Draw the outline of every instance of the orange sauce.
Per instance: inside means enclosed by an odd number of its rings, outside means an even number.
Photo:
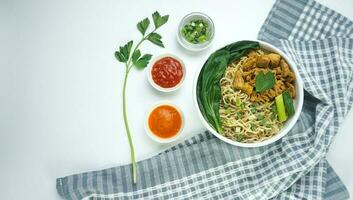
[[[182,124],[182,119],[181,115],[176,108],[173,107],[168,105],[163,105],[156,107],[150,114],[148,120],[148,124],[150,129],[152,133],[161,138],[170,138],[174,136],[180,131]]]

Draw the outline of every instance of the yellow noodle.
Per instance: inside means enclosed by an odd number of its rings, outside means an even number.
[[[220,116],[222,124],[222,135],[233,140],[248,143],[254,143],[266,140],[276,135],[282,126],[282,123],[278,121],[277,115],[272,111],[273,101],[259,104],[250,102],[248,95],[240,90],[233,89],[233,82],[236,70],[242,70],[241,66],[247,59],[246,55],[237,62],[230,64],[226,69],[223,77],[220,81],[222,96],[220,110]],[[263,51],[259,50],[258,49],[257,54],[263,54]],[[237,105],[237,101],[241,103],[241,105]]]

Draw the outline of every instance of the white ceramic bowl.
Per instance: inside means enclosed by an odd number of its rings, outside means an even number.
[[[168,54],[162,54],[158,56],[156,56],[148,66],[146,71],[148,80],[151,85],[157,90],[163,92],[171,92],[176,90],[180,88],[182,85],[184,81],[186,74],[186,70],[184,62],[178,57],[172,54],[166,53]],[[159,60],[165,57],[171,57],[177,60],[181,63],[183,72],[183,76],[179,83],[175,86],[170,88],[164,88],[160,86],[155,83],[152,77],[152,73],[151,72],[154,64]]]
[[[197,99],[196,86],[197,88],[197,81],[199,77],[200,72],[203,66],[207,59],[203,62],[201,67],[199,67],[195,75],[193,86],[193,97],[194,103],[197,109],[198,114],[204,126],[214,135],[223,141],[236,146],[245,147],[258,147],[270,144],[275,142],[281,138],[289,132],[293,127],[298,119],[302,109],[304,96],[303,83],[296,65],[294,62],[279,49],[272,45],[268,43],[263,41],[255,40],[255,41],[259,42],[261,48],[280,54],[282,58],[284,58],[287,62],[295,74],[296,78],[295,84],[296,90],[296,98],[293,100],[295,109],[295,114],[287,121],[283,125],[282,129],[273,137],[264,141],[256,143],[243,143],[231,140],[220,134],[210,126],[204,117],[200,110],[199,105]]]
[[[185,122],[185,119],[183,113],[179,107],[172,103],[168,101],[161,101],[152,106],[151,108],[147,113],[145,124],[145,131],[150,138],[155,141],[159,143],[168,143],[176,141],[180,136],[183,130]],[[152,133],[152,132],[149,127],[149,122],[148,124],[149,117],[152,111],[156,108],[163,105],[166,105],[171,106],[176,109],[179,113],[181,117],[182,121],[181,127],[179,131],[175,136],[168,138],[161,138]]]

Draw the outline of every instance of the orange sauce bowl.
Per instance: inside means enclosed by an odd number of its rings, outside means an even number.
[[[148,113],[145,125],[146,132],[149,137],[155,141],[161,143],[167,143],[172,142],[178,139],[183,129],[184,125],[184,118],[183,114],[179,108],[175,105],[169,102],[160,102],[153,106],[151,110]]]

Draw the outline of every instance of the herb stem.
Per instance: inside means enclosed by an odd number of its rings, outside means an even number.
[[[129,147],[130,145],[130,151],[132,163],[133,183],[136,184],[137,180],[136,160],[135,158],[134,145],[133,145],[131,133],[129,128],[127,115],[126,106],[126,87],[127,83],[128,75],[130,71],[133,66],[131,57],[130,56],[128,62],[126,62],[126,66],[124,79],[123,86],[123,117],[126,130],[126,133],[128,137]],[[156,31],[156,29],[155,28],[152,32],[143,37],[142,38],[137,44],[133,50],[131,56],[137,50],[142,43],[142,42],[146,40],[150,34]]]
[[[132,52],[131,56],[132,55],[135,53],[136,49],[137,50],[144,40],[146,40],[146,37],[148,36],[144,37],[137,43],[137,44]],[[128,61],[126,67],[127,65],[127,70],[128,70],[127,72],[131,71],[129,70],[134,66],[131,64],[132,60],[131,57]]]
[[[132,52],[132,54],[131,54],[132,56],[139,47],[142,43],[142,42],[146,40],[150,34],[154,33],[157,29],[156,27],[154,30],[153,30],[148,34],[147,34],[144,36],[142,38],[137,44]],[[133,66],[131,63],[132,59],[128,59],[130,60],[127,62],[128,69],[127,69],[128,71],[128,73]]]
[[[126,109],[126,88],[129,71],[129,67],[127,63],[126,66],[124,79],[123,86],[123,95],[122,93],[123,99],[123,115],[126,132],[127,136],[128,136],[128,140],[130,148],[130,151],[132,163],[133,182],[135,185],[137,181],[137,179],[136,164],[134,148],[130,131],[128,123],[128,121]]]

